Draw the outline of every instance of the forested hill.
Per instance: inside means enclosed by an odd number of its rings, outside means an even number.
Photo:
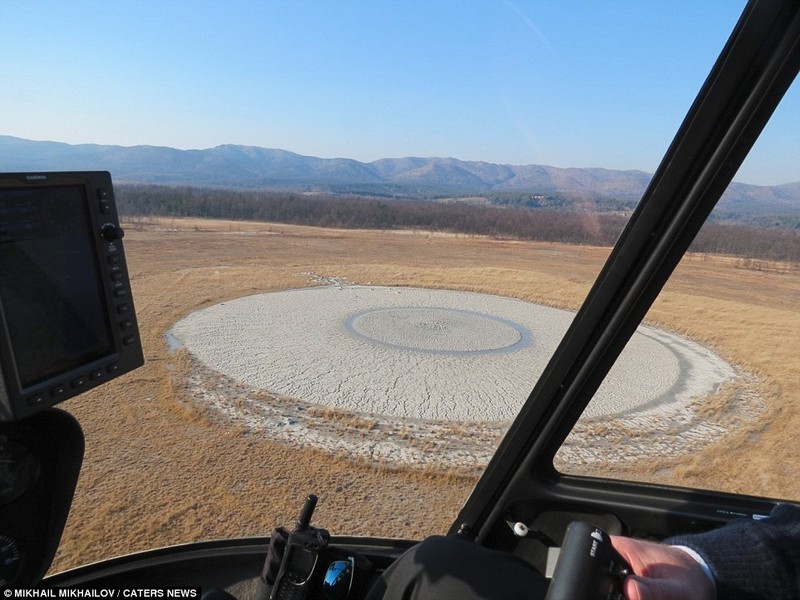
[[[345,158],[327,159],[301,155],[284,150],[234,145],[225,145],[203,150],[182,150],[166,147],[142,146],[127,147],[90,144],[72,145],[56,142],[35,141],[0,135],[0,171],[109,170],[117,182],[201,186],[243,189],[274,189],[338,193],[390,198],[434,199],[446,197],[478,196],[490,203],[535,208],[571,209],[588,203],[599,212],[629,211],[641,197],[652,175],[634,170],[612,170],[596,168],[561,168],[539,165],[505,165],[445,158],[386,158],[367,163]],[[781,224],[800,222],[800,182],[767,187],[736,183],[725,193],[719,209],[732,220],[747,221],[756,213],[778,218]]]

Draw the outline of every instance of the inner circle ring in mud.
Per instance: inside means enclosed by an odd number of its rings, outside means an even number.
[[[356,313],[347,319],[346,326],[350,332],[376,343],[398,349],[447,354],[467,354],[491,352],[512,352],[530,344],[531,334],[526,328],[512,321],[483,313],[457,309],[419,306],[415,307],[375,308]]]

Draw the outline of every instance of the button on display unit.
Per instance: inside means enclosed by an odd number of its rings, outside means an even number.
[[[0,173],[0,422],[17,420],[97,386],[144,364],[122,241],[125,232],[120,226],[110,174],[106,172],[50,172],[46,173]]]

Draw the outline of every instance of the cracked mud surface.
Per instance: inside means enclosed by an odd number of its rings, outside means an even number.
[[[338,284],[258,295],[221,303],[185,317],[171,329],[172,342],[185,345],[193,361],[189,383],[195,397],[229,421],[285,442],[378,462],[415,464],[436,463],[479,468],[486,464],[573,317],[570,312],[492,295],[436,290]],[[588,408],[583,427],[577,429],[559,455],[575,465],[601,460],[684,453],[694,440],[705,444],[727,432],[724,425],[698,421],[693,403],[738,379],[735,369],[710,350],[676,334],[641,326]],[[607,441],[619,438],[613,453],[603,444],[586,444],[602,430]],[[610,419],[624,435],[607,430]],[[636,442],[647,436],[647,445]]]

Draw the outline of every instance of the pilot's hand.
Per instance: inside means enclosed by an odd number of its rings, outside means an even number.
[[[714,584],[696,560],[679,548],[617,536],[611,536],[613,546],[624,557],[631,567],[634,574],[625,579],[623,590],[627,600],[715,600],[716,592]]]

